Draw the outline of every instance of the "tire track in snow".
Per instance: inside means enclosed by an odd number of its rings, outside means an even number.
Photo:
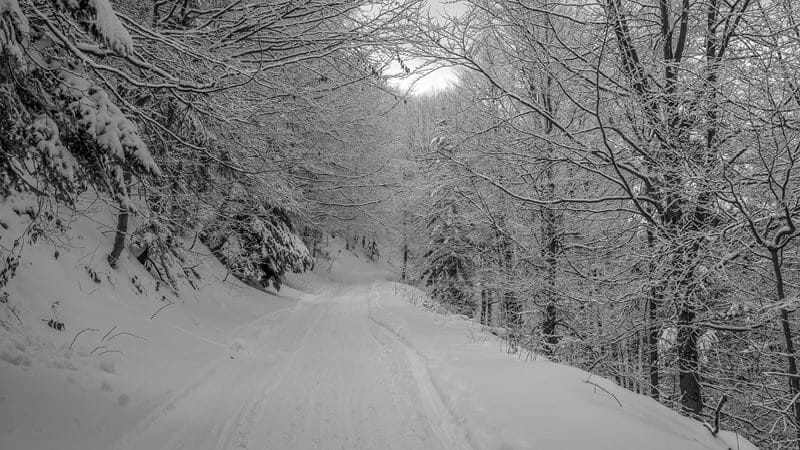
[[[424,356],[418,352],[408,340],[390,326],[376,318],[373,313],[373,304],[380,304],[377,283],[373,283],[367,298],[368,306],[368,317],[375,326],[376,331],[390,338],[404,351],[409,368],[415,380],[420,392],[424,407],[430,417],[437,417],[442,420],[433,427],[445,448],[460,449],[469,449],[473,448],[467,439],[467,435],[462,428],[458,425],[459,421],[452,409],[447,406],[440,392],[431,376]]]
[[[143,440],[158,440],[159,435],[168,434],[167,441],[156,448],[166,449],[195,449],[191,445],[187,448],[187,441],[198,440],[198,434],[206,436],[205,442],[217,442],[216,448],[227,448],[231,441],[234,432],[239,431],[241,427],[231,425],[235,420],[239,420],[259,404],[246,392],[238,391],[240,396],[244,395],[237,414],[221,416],[218,422],[209,428],[198,430],[193,418],[204,411],[192,411],[187,403],[198,402],[199,396],[215,397],[213,386],[228,383],[245,382],[252,373],[260,371],[269,372],[270,368],[279,364],[280,358],[271,357],[259,360],[252,357],[233,361],[226,355],[222,355],[207,366],[202,373],[177,393],[161,403],[113,446],[114,450],[126,450],[141,449]],[[251,333],[257,337],[250,345],[269,348],[267,339],[274,334],[280,333],[286,324],[286,320],[302,314],[301,310],[305,309],[321,296],[316,296],[308,300],[303,300],[293,307],[269,313],[240,328],[237,334]],[[290,341],[295,345],[291,348],[272,353],[288,358],[295,353],[300,341],[317,322],[308,320],[298,322],[307,325],[299,339]],[[265,376],[261,385],[262,392],[275,380]],[[291,329],[287,332],[298,331],[298,328]]]
[[[235,444],[235,448],[249,448],[249,439],[263,408],[264,402],[272,391],[277,388],[289,372],[292,362],[299,356],[299,350],[303,348],[303,343],[308,338],[309,334],[323,319],[323,314],[318,314],[311,323],[307,326],[290,355],[286,359],[278,375],[274,378],[264,377],[266,381],[258,388],[258,395],[247,400],[239,410],[235,418],[231,419],[226,426],[226,430],[222,433],[215,449],[222,450],[233,448],[230,444]]]
[[[404,449],[466,449],[471,448],[430,378],[424,359],[391,330],[374,319],[371,308],[378,300],[374,286],[340,286],[323,294],[305,299],[292,308],[268,318],[262,317],[236,334],[247,337],[248,348],[231,361],[225,355],[179,393],[163,403],[118,442],[116,449],[215,449],[272,448],[325,449],[336,448],[359,449],[389,448]]]

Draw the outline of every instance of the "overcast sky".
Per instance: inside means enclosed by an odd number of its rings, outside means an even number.
[[[414,86],[411,91],[413,94],[422,95],[429,94],[456,84],[458,81],[458,76],[455,69],[447,67],[440,68],[430,73],[423,77],[413,75],[413,71],[423,64],[423,61],[415,60],[411,59],[403,62],[412,70],[412,75],[401,80],[396,80],[393,84],[404,91],[409,89],[413,82]],[[448,17],[457,16],[464,11],[466,7],[464,3],[460,1],[456,2],[448,0],[429,0],[429,5],[432,16],[441,18]],[[390,68],[389,73],[400,72],[400,66],[395,61]]]

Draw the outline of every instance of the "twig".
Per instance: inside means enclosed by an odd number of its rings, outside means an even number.
[[[198,235],[199,234],[196,230],[193,241],[188,251],[191,251],[194,247],[197,241]]]
[[[603,359],[602,357],[595,360],[588,369],[584,369],[589,373],[589,377],[587,377],[587,381],[588,381],[590,377],[591,379],[592,371]]]
[[[90,352],[90,355],[95,353],[98,350],[103,348],[107,348],[107,346],[103,345],[101,345],[97,347]]]
[[[117,328],[115,324],[101,339],[101,343],[103,341]]]
[[[723,395],[720,399],[716,408],[715,409],[715,414],[714,427],[712,428],[707,422],[703,422],[704,426],[711,432],[712,436],[716,436],[718,434],[719,430],[720,415],[722,408],[727,401],[727,395]]]
[[[161,307],[156,311],[154,313],[151,317],[150,319],[153,320],[158,313],[162,310],[175,303],[173,302],[168,300],[168,303],[167,303]]]
[[[118,350],[106,350],[98,354],[98,356],[101,356],[108,353],[118,353],[122,354],[122,351]]]
[[[92,328],[86,328],[76,333],[76,334],[68,348],[70,350],[71,350],[78,337],[83,333],[87,331],[101,332],[100,331],[100,330]]]
[[[16,318],[21,326],[23,325],[23,323],[20,318],[16,311],[16,307],[12,307],[7,305],[7,307]]]
[[[621,403],[615,395],[606,389],[596,383],[592,382],[587,379],[585,382],[586,383],[593,385],[594,387],[599,389],[605,392],[615,399],[619,407],[623,407]]]
[[[130,333],[126,332],[120,332],[113,335],[109,338],[108,337],[108,342],[109,342],[118,336],[123,335],[128,335],[142,340],[146,340],[146,338]]]

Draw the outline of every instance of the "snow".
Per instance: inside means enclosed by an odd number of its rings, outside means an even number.
[[[210,260],[198,267],[204,280],[195,292],[184,281],[177,292],[155,289],[154,279],[131,258],[122,258],[118,272],[108,268],[104,257],[113,236],[97,232],[97,222],[112,230],[113,217],[90,211],[73,226],[69,244],[55,260],[53,244],[40,243],[27,249],[21,269],[9,286],[9,304],[17,305],[25,326],[0,329],[0,449],[204,449],[251,448],[294,449],[336,448],[359,449],[501,449],[753,449],[747,442],[728,433],[715,439],[707,430],[650,399],[630,393],[601,378],[590,378],[620,400],[586,382],[587,373],[540,359],[524,361],[503,352],[502,342],[470,321],[424,310],[408,299],[424,299],[422,292],[391,282],[391,269],[344,249],[337,239],[328,250],[332,259],[318,263],[314,272],[289,276],[280,296],[253,290],[227,276],[221,265]],[[66,331],[56,331],[43,322],[54,318],[66,324]],[[8,246],[12,233],[4,233],[2,244]]]
[[[30,31],[29,24],[25,16],[20,9],[19,4],[17,0],[0,0],[0,16],[8,14],[11,18],[18,31],[22,34],[28,34]]]
[[[278,297],[246,287],[231,277],[224,281],[225,269],[211,258],[196,269],[204,276],[197,292],[183,283],[179,298],[166,288],[156,291],[154,279],[133,258],[121,258],[119,271],[110,270],[104,258],[112,245],[115,218],[89,210],[86,217],[75,223],[68,242],[72,249],[59,247],[59,259],[54,259],[55,247],[48,243],[26,246],[22,264],[9,287],[9,305],[16,307],[24,327],[0,304],[0,318],[12,331],[0,331],[0,449],[108,449],[128,429],[141,420],[173,393],[177,392],[214,360],[228,359],[237,337],[251,330],[253,321],[294,305],[303,294],[288,288]],[[11,230],[0,232],[0,243],[9,249],[17,230],[27,222],[3,207],[0,212]],[[45,322],[54,316],[66,325],[66,331],[53,330]],[[162,295],[174,302],[150,319],[156,311],[167,303],[161,300]],[[100,284],[93,281],[90,270],[97,274]],[[209,252],[197,243],[194,251]],[[139,285],[146,294],[140,295],[134,285]]]
[[[370,292],[373,319],[395,335],[425,360],[438,390],[448,408],[463,420],[462,426],[474,448],[594,449],[753,449],[752,444],[724,431],[718,439],[698,423],[681,416],[647,397],[632,393],[603,378],[594,376],[575,368],[553,363],[539,356],[529,361],[504,352],[502,341],[460,316],[434,315],[414,306],[408,299],[420,298],[424,295],[409,288],[388,283],[375,283]]]
[[[103,40],[103,42],[119,54],[128,55],[133,52],[133,42],[127,30],[122,24],[113,9],[109,0],[85,0],[81,2],[77,0],[57,0],[61,7],[69,11],[87,28]]]
[[[37,117],[30,125],[32,138],[36,144],[37,150],[46,156],[45,160],[59,173],[66,179],[72,181],[77,167],[77,162],[73,156],[63,145],[59,137],[59,132],[58,125],[46,115],[42,114]]]
[[[125,116],[122,112],[110,99],[105,90],[100,88],[84,77],[61,69],[59,76],[61,83],[58,90],[61,95],[68,99],[67,107],[77,116],[78,122],[112,157],[119,161],[125,161],[127,157],[131,158],[135,164],[139,165],[147,172],[157,176],[161,174],[160,170],[147,149],[145,144],[139,135],[136,125]]]
[[[87,29],[96,36],[106,45],[121,55],[129,55],[133,53],[133,41],[129,33],[117,16],[109,0],[86,0],[82,2],[75,0],[59,0],[55,3],[67,10]],[[17,0],[0,0],[0,43],[0,48],[7,48],[16,58],[23,60],[23,53],[19,47],[9,39],[16,34],[27,36],[30,32],[29,20],[22,11]],[[5,16],[10,17],[10,23],[6,25]]]
[[[17,41],[21,37],[26,37],[30,32],[30,27],[27,18],[23,13],[20,8],[17,0],[0,0],[0,50],[6,50],[19,61],[24,60],[24,54]]]
[[[36,195],[30,192],[13,192],[0,203],[0,222],[3,226],[3,228],[10,227],[14,224],[19,224],[19,216],[27,214],[35,214],[38,208],[39,199]]]
[[[108,0],[89,0],[89,4],[94,8],[96,16],[95,22],[98,32],[109,46],[117,52],[124,55],[132,54],[133,46],[133,42],[131,36],[122,24],[117,16]]]

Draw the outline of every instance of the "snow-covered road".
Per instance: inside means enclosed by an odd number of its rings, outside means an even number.
[[[423,290],[394,282],[393,268],[348,250],[343,240],[334,241],[315,271],[289,276],[279,296],[253,289],[229,278],[227,270],[211,256],[197,257],[202,282],[184,287],[168,306],[154,279],[134,259],[122,261],[120,269],[102,271],[102,282],[87,290],[87,262],[103,240],[95,226],[88,223],[83,244],[54,260],[50,246],[35,247],[28,255],[32,259],[9,284],[10,298],[20,299],[20,314],[31,324],[0,336],[0,450],[324,449],[639,450],[755,450],[740,436],[724,431],[714,436],[698,422],[682,416],[651,399],[620,388],[613,381],[533,355],[507,352],[508,344],[462,316],[434,313],[423,306],[436,307]],[[66,332],[49,328],[38,320],[55,315],[69,326]]]
[[[187,381],[185,388],[161,405],[148,417],[127,433],[115,446],[119,449],[379,449],[461,449],[470,447],[433,386],[424,362],[395,335],[371,318],[370,305],[380,294],[370,285],[360,284],[330,288],[321,295],[307,297],[294,307],[263,317],[240,329],[232,352],[219,360],[213,361],[197,379]]]

